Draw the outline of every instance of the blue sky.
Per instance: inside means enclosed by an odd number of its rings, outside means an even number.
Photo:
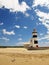
[[[0,0],[0,45],[23,45],[24,43],[28,43],[30,40],[32,36],[32,32],[34,28],[36,28],[38,33],[38,38],[39,46],[49,46],[49,1],[47,0]]]

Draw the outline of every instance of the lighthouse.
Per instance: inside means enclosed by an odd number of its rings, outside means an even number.
[[[29,50],[38,49],[38,42],[37,33],[36,29],[33,29],[32,35],[32,39],[31,37],[29,44],[24,44],[24,47],[28,49]]]
[[[31,41],[30,39],[30,46],[33,47],[38,47],[38,44],[37,33],[36,29],[33,29]]]

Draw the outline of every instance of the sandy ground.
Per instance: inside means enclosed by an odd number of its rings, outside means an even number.
[[[21,48],[0,48],[0,65],[49,65],[49,49],[47,50],[36,50],[28,51],[27,49]]]

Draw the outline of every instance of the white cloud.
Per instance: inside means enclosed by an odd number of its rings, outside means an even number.
[[[25,13],[25,16],[27,17],[31,16],[27,13]]]
[[[19,41],[22,41],[22,38],[18,38]]]
[[[49,40],[49,35],[48,34],[43,37],[39,37],[38,39],[39,41],[44,40]]]
[[[33,21],[34,18],[32,14],[31,18]]]
[[[0,1],[0,7],[1,9],[3,5],[2,5]]]
[[[22,28],[26,29],[29,27],[25,26]]]
[[[49,0],[34,0],[33,5],[33,7],[39,6],[38,5],[47,7],[49,10]]]
[[[5,30],[7,29],[3,29],[3,34],[11,35],[15,35],[14,31],[9,31],[11,32],[7,31]]]
[[[49,29],[49,13],[45,13],[37,9],[35,11],[37,15],[38,17],[39,15],[39,19],[42,23],[47,29],[48,31]]]
[[[37,9],[35,11],[39,17],[46,19],[49,19],[49,13],[45,13]]]
[[[24,44],[30,44],[30,42],[19,42],[15,44],[18,46],[24,46]]]
[[[36,23],[37,26],[42,24],[40,23]]]
[[[15,25],[16,28],[20,28],[20,26],[19,25]]]
[[[3,21],[1,24],[0,22],[0,25],[3,25]]]
[[[39,19],[42,23],[47,29],[48,31],[49,29],[49,13],[47,13],[43,12],[36,8],[35,11],[36,13],[39,18]],[[48,8],[49,10],[49,0],[34,0],[32,7],[33,7],[33,8],[38,6],[39,5],[43,7],[44,6]]]
[[[9,39],[5,37],[1,37],[0,40],[9,41]]]
[[[44,33],[40,33],[40,36],[44,35],[42,34]]]
[[[46,37],[42,37],[37,39],[40,41],[46,39]]]
[[[20,42],[16,43],[16,46],[23,46],[24,44],[24,42]]]
[[[21,28],[19,25],[15,25],[15,27],[19,29],[20,28]],[[22,26],[22,28],[26,29],[29,27],[26,26]]]
[[[49,30],[48,29],[47,34],[49,34]]]
[[[5,8],[9,9],[14,12],[16,11],[17,13],[19,11],[24,13],[27,9],[31,9],[30,8],[25,2],[23,2],[20,4],[19,5],[19,0],[0,0],[1,3],[4,7],[5,5]]]
[[[47,42],[40,41],[39,44],[40,47],[46,47],[47,46],[48,47],[49,46],[49,42],[45,41]]]

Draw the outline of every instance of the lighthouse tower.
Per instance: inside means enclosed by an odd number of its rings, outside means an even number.
[[[30,39],[30,46],[33,47],[38,47],[38,44],[37,33],[36,29],[33,29],[31,41]]]

